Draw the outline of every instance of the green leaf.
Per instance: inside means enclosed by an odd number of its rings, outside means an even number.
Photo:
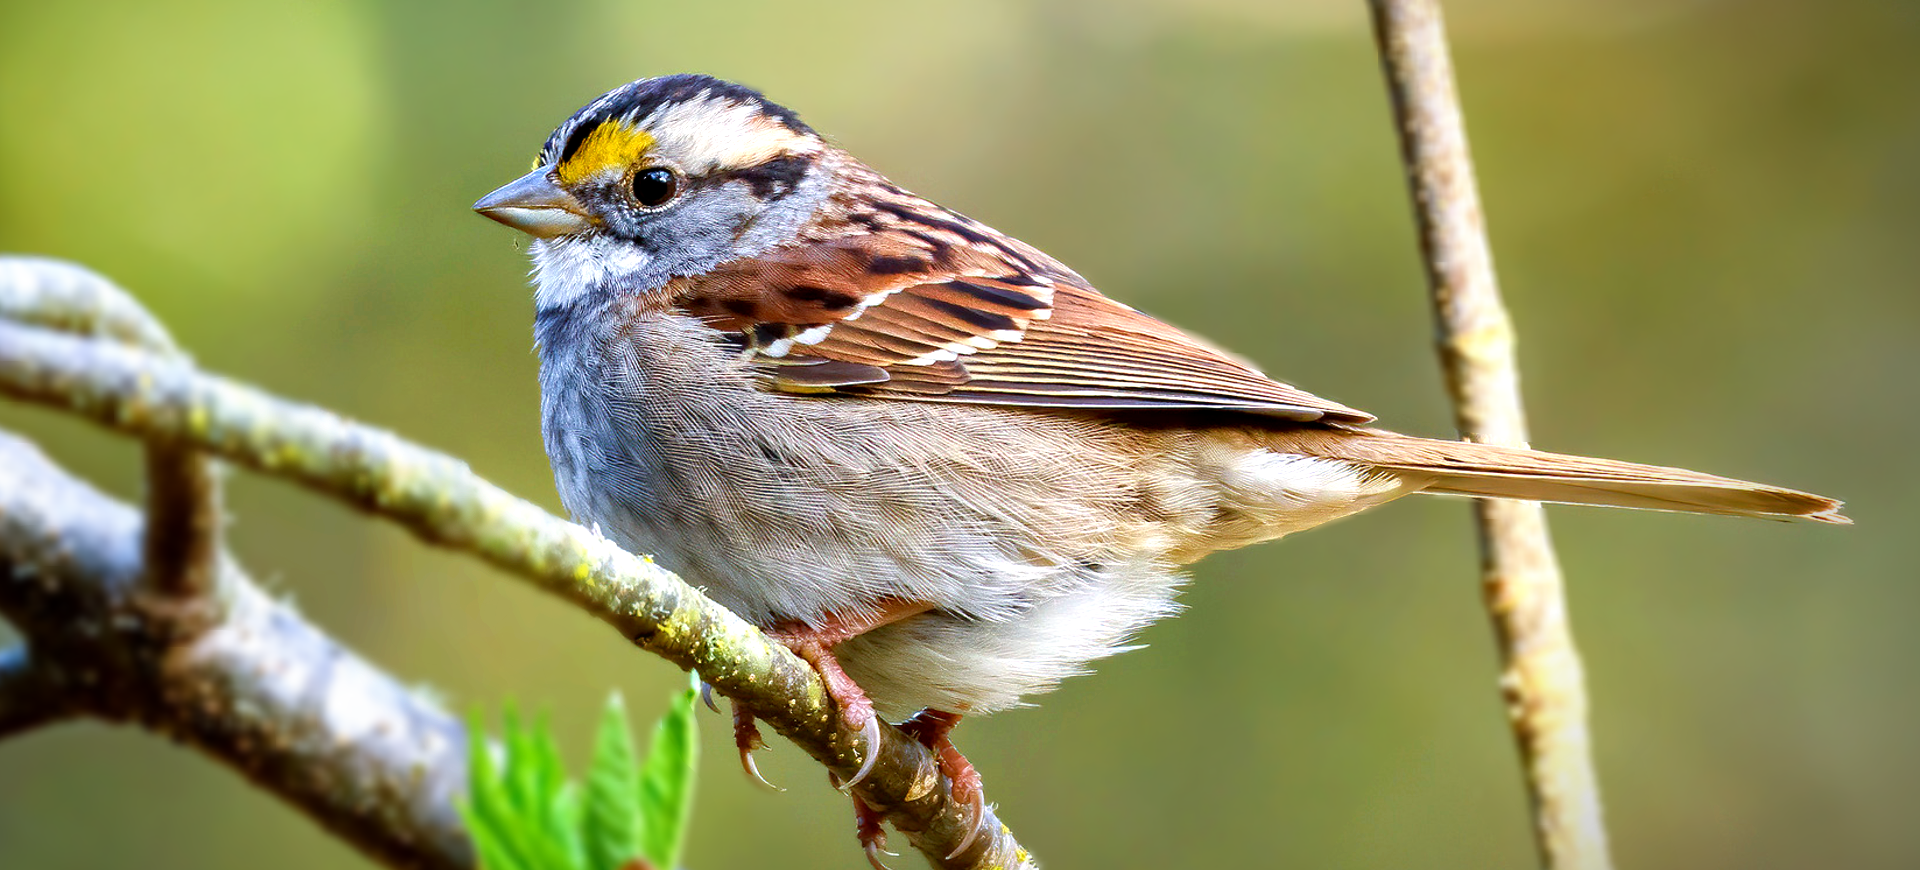
[[[678,868],[691,813],[698,747],[694,713],[697,691],[690,689],[680,695],[657,725],[640,774],[640,803],[643,815],[641,855],[663,870]]]
[[[634,746],[621,696],[616,692],[610,695],[596,736],[594,755],[586,784],[583,818],[583,837],[589,870],[616,870],[642,852],[641,833],[640,787]]]
[[[479,863],[486,870],[620,870],[640,857],[665,870],[678,866],[690,815],[697,742],[694,718],[695,692],[689,691],[677,697],[655,730],[651,751],[644,763],[637,762],[623,706],[617,694],[611,697],[597,734],[594,757],[584,792],[568,780],[556,741],[543,717],[524,726],[510,704],[503,711],[498,763],[477,713],[470,726],[468,798],[458,807],[472,835]]]
[[[519,817],[528,817],[527,810],[538,805],[540,800],[539,785],[542,776],[537,769],[538,753],[532,727],[522,729],[515,710],[509,704],[503,712],[502,738],[506,753],[506,762],[502,773],[511,806]]]
[[[488,870],[533,870],[523,865],[510,841],[511,810],[503,785],[494,766],[484,723],[477,710],[469,719],[469,796],[458,808],[474,840],[479,863]]]
[[[587,866],[580,836],[581,822],[578,803],[550,727],[544,716],[530,730],[527,736],[529,758],[537,801],[526,807],[546,834],[545,841],[550,847],[549,860],[564,860],[566,867],[586,870]]]
[[[539,870],[537,841],[539,832],[528,827],[520,817],[504,771],[496,768],[482,719],[476,712],[470,725],[469,801],[462,811],[474,836],[482,866],[490,870]],[[512,729],[514,724],[509,712],[507,728]],[[511,757],[504,759],[511,766]]]
[[[504,769],[495,770],[479,718],[473,723],[468,807],[463,808],[482,866],[488,870],[585,870],[578,835],[578,816],[553,739],[543,722],[522,728],[510,705],[503,715]]]

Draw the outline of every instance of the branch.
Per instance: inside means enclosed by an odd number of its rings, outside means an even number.
[[[1370,0],[1377,42],[1390,88],[1432,293],[1442,365],[1462,438],[1480,442],[1524,446],[1528,437],[1519,391],[1513,328],[1499,295],[1437,0]],[[1582,666],[1569,628],[1561,576],[1539,503],[1481,499],[1475,502],[1482,550],[1483,595],[1500,644],[1503,667],[1500,683],[1525,768],[1543,865],[1556,870],[1604,870],[1611,866],[1592,760]]]
[[[149,527],[145,536],[149,582],[156,591],[185,601],[210,589],[220,540],[220,504],[217,474],[204,456],[182,444],[151,439],[146,446]],[[0,257],[0,317],[56,330],[100,338],[170,356],[182,357],[167,331],[124,291],[93,272],[54,259]]]
[[[224,556],[215,563],[220,619],[189,634],[178,608],[148,606],[140,516],[62,472],[26,441],[0,433],[0,613],[28,634],[31,656],[0,661],[0,733],[81,713],[138,724],[197,747],[289,802],[364,852],[392,866],[451,869],[472,867],[471,848],[451,802],[463,789],[466,740],[459,722],[420,699],[267,596]]]
[[[32,656],[25,643],[0,650],[0,739],[73,717],[80,712],[70,704],[50,666]]]
[[[293,480],[400,524],[430,543],[470,552],[585,609],[636,644],[698,674],[843,778],[851,777],[867,749],[858,733],[844,729],[815,670],[671,573],[480,479],[458,461],[319,409],[293,404],[237,383],[201,373],[179,359],[0,321],[0,393],[64,409],[144,439],[188,444],[233,462]],[[951,787],[925,748],[893,727],[883,727],[878,762],[856,790],[940,868],[1029,866],[1032,859],[989,811],[980,836],[960,857],[945,858],[966,837],[971,809],[950,799]]]

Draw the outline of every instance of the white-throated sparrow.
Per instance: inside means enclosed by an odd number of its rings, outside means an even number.
[[[850,724],[872,723],[874,709],[921,713],[912,730],[942,754],[957,785],[977,796],[977,782],[946,736],[958,715],[1002,710],[1119,650],[1143,626],[1174,611],[1179,567],[1212,552],[1283,536],[1419,491],[1845,523],[1835,500],[1677,469],[1406,436],[1366,427],[1371,416],[1269,379],[1249,364],[1095,291],[1083,278],[1042,252],[897,187],[752,90],[704,76],[677,75],[632,82],[581,108],[548,138],[532,172],[477,202],[480,213],[533,235],[544,438],[565,506],[632,552],[649,553],[819,666]],[[744,753],[753,740],[750,718],[738,732]]]

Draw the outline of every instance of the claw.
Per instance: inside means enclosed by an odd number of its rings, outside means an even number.
[[[721,712],[714,699],[714,693],[712,685],[704,681],[700,681],[700,699],[711,711],[717,714]]]
[[[900,725],[902,730],[933,752],[940,771],[951,782],[949,796],[951,800],[968,802],[969,810],[967,833],[944,859],[951,861],[966,851],[978,838],[980,830],[987,816],[983,790],[978,772],[950,740],[950,733],[962,718],[961,714],[926,708]]]
[[[886,850],[881,845],[884,840],[884,835],[880,839],[863,844],[863,850],[870,865],[875,870],[892,870],[878,857],[883,853],[887,855],[897,857],[897,854]]]
[[[865,757],[860,767],[853,776],[839,786],[840,791],[847,792],[869,775],[877,763],[880,747],[881,734],[878,716],[869,712],[865,723],[862,727],[862,733]]]
[[[854,803],[856,823],[856,835],[861,844],[870,866],[876,870],[890,870],[880,858],[880,853],[898,858],[898,854],[885,849],[886,835],[883,825],[883,815],[860,799],[855,796]]]
[[[743,771],[752,781],[774,792],[780,792],[785,790],[769,782],[759,771],[753,755],[754,751],[766,745],[751,714],[736,702],[733,706],[734,735]]]
[[[748,777],[759,786],[776,793],[785,791],[785,789],[770,782],[760,773],[753,755],[753,750],[742,747],[740,751],[740,757],[743,770]]]
[[[979,788],[973,788],[972,793],[970,820],[967,833],[956,847],[946,856],[944,860],[952,861],[962,854],[974,843],[978,836],[986,814],[983,794]]]

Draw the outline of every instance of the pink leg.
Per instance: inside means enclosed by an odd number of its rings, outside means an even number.
[[[861,731],[867,754],[860,769],[839,787],[848,791],[869,774],[878,757],[879,723],[868,695],[842,668],[832,650],[834,646],[872,630],[928,611],[932,605],[916,602],[903,602],[889,599],[879,602],[875,611],[848,617],[829,615],[815,624],[785,623],[767,629],[767,634],[816,667],[847,726]]]
[[[950,733],[962,718],[962,714],[946,712],[929,708],[921,711],[899,726],[934,753],[942,771],[951,782],[951,800],[968,804],[972,812],[969,832],[947,857],[951,859],[961,854],[974,840],[985,814],[983,789],[979,773],[950,740]]]
[[[784,790],[766,780],[758,770],[753,756],[753,752],[766,746],[752,714],[743,706],[737,702],[731,702],[734,737],[743,769],[750,779],[767,788],[776,791]]]
[[[881,726],[868,694],[845,672],[832,651],[838,644],[880,627],[929,611],[931,604],[889,600],[878,602],[875,612],[847,617],[830,615],[814,624],[791,622],[765,628],[766,633],[812,665],[819,672],[846,725],[862,732],[865,757],[857,772],[838,788],[849,790],[868,775],[877,760]],[[884,849],[883,815],[855,796],[857,834],[870,863],[878,870],[886,870],[878,856]],[[751,753],[764,745],[752,715],[738,704],[734,704],[735,738],[744,768],[752,778],[762,783]]]
[[[852,797],[856,819],[856,835],[873,870],[890,870],[880,858],[881,852],[890,855],[896,854],[885,850],[886,836],[883,826],[884,815],[857,796]]]

